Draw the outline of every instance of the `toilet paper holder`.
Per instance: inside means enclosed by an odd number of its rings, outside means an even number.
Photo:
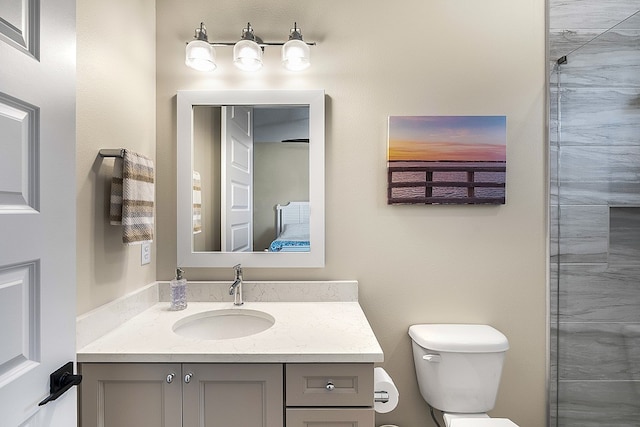
[[[386,391],[374,391],[374,402],[383,403],[387,403],[389,400],[389,393]]]

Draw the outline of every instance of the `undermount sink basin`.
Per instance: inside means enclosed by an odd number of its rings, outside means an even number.
[[[275,319],[270,315],[261,311],[246,309],[219,309],[195,314],[184,318],[176,322],[173,326],[173,331],[177,334],[191,338],[214,340],[237,338],[253,335],[268,329],[275,323]]]

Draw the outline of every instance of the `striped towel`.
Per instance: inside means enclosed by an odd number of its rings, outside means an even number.
[[[123,224],[123,242],[127,244],[136,244],[153,241],[154,229],[154,172],[153,161],[144,156],[125,150],[124,159],[115,158],[111,190],[110,211],[110,224]]]
[[[193,170],[193,194],[192,198],[193,208],[193,234],[197,234],[202,232],[202,215],[201,211],[202,207],[201,184],[201,178],[199,172]]]

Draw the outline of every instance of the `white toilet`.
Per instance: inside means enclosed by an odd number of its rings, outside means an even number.
[[[485,413],[494,407],[500,380],[505,353],[509,347],[507,338],[500,332],[488,325],[436,324],[412,325],[408,330],[412,340],[414,360],[418,383],[422,396],[430,406],[443,412],[445,427],[518,427],[514,422],[504,418],[491,418]]]

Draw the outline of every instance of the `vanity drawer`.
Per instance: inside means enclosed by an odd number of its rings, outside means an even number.
[[[310,407],[325,406],[343,407],[345,406],[354,407],[360,406],[367,407],[373,406],[374,389],[373,384],[373,364],[317,364],[286,364],[286,406]]]
[[[324,408],[326,409],[310,409],[303,408],[299,409],[286,409],[286,427],[334,427],[338,426],[363,427],[373,427],[375,422],[375,414],[373,408],[360,408],[338,409]]]

